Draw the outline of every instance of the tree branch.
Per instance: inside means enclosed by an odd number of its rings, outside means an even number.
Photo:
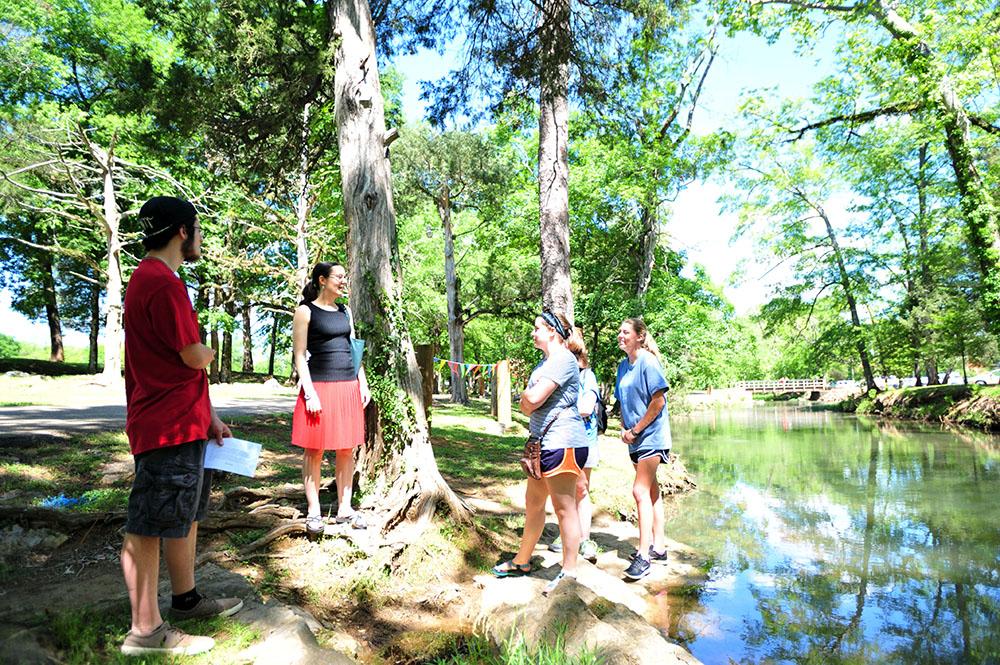
[[[65,256],[72,258],[96,270],[100,274],[106,274],[99,264],[92,259],[84,252],[78,250],[74,250],[54,245],[44,245],[36,243],[16,237],[10,236],[0,236],[0,241],[15,242],[35,249]]]
[[[891,105],[854,114],[843,114],[830,117],[789,131],[795,135],[786,142],[793,142],[802,139],[807,132],[843,122],[858,124],[866,123],[878,117],[900,115],[905,115],[918,110],[918,106],[903,106]]]
[[[819,2],[809,2],[802,0],[752,0],[751,4],[763,5],[774,4],[792,6],[807,9],[813,9],[822,11],[841,12],[853,12],[858,9],[858,5],[836,5]]]
[[[984,119],[975,115],[969,114],[969,119],[971,124],[991,134],[1000,135],[1000,127],[993,125]]]

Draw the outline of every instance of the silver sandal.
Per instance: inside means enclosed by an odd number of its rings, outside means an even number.
[[[322,516],[306,516],[305,525],[307,536],[312,539],[317,538],[325,533],[325,522]]]

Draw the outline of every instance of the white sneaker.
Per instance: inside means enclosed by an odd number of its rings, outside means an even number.
[[[579,553],[581,557],[593,563],[597,560],[599,549],[596,543],[589,539],[581,541]]]
[[[194,655],[206,652],[213,648],[215,643],[213,638],[205,636],[195,636],[189,635],[165,622],[147,636],[136,636],[129,631],[121,648],[122,654],[130,656],[153,655]]]

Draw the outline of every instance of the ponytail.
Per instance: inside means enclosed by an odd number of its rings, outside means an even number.
[[[319,282],[320,277],[328,278],[333,267],[341,264],[334,262],[319,262],[312,268],[310,280],[307,282],[302,291],[302,299],[300,305],[308,304],[317,298],[321,289]]]
[[[571,335],[567,341],[567,345],[569,349],[578,359],[585,369],[590,367],[588,354],[583,336],[583,330],[579,327],[574,327]]]
[[[306,284],[302,291],[302,299],[299,304],[300,305],[307,304],[315,300],[318,296],[319,291],[318,284],[312,279],[306,283]]]
[[[625,322],[629,323],[638,336],[642,337],[642,348],[652,354],[662,366],[662,357],[654,338],[647,326],[641,317],[633,317],[625,319]]]

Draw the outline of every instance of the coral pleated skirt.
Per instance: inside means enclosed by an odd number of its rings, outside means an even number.
[[[320,382],[313,383],[322,407],[320,413],[309,413],[306,408],[304,394],[301,390],[294,409],[291,441],[293,445],[313,450],[335,450],[352,448],[363,443],[365,438],[364,423],[364,413],[360,393],[359,383],[356,379],[352,381]]]

